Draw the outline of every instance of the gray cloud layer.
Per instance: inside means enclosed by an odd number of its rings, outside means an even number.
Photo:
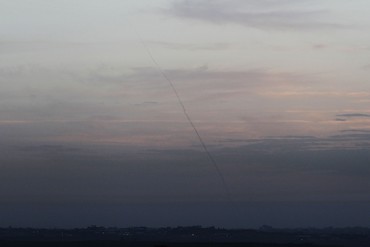
[[[249,27],[273,29],[316,29],[339,28],[344,26],[337,23],[325,20],[329,13],[326,9],[306,8],[302,3],[309,3],[313,1],[295,1],[287,0],[283,1],[271,0],[234,0],[230,1],[210,0],[180,0],[174,2],[168,11],[172,15],[182,18],[186,18],[200,20],[217,24],[222,24],[233,23]]]
[[[215,51],[224,50],[228,49],[230,45],[226,43],[220,43],[200,44],[195,44],[188,43],[190,44],[180,43],[162,42],[156,41],[152,41],[151,44],[161,46],[169,49],[178,50],[197,51],[203,51],[201,50],[208,51]]]
[[[97,203],[107,199],[113,202],[143,201],[214,200],[223,196],[222,187],[217,174],[198,145],[191,148],[170,148],[158,149],[146,147],[139,148],[128,145],[83,145],[63,143],[37,143],[27,144],[8,145],[4,150],[9,155],[0,157],[2,167],[0,193],[8,198],[19,201],[30,200],[34,202],[55,200],[74,201],[89,200],[93,198]],[[262,139],[224,140],[233,144],[230,148],[223,146],[210,148],[232,189],[232,193],[242,201],[247,200],[325,200],[364,200],[369,182],[370,169],[368,165],[370,144],[370,133],[351,133],[322,138],[303,136],[267,137]],[[300,191],[295,190],[299,187]]]
[[[370,118],[370,114],[353,113],[348,113],[350,114],[338,114],[337,117],[355,118]]]

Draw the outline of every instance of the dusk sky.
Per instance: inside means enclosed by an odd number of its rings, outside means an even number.
[[[258,227],[265,224],[280,227],[315,226],[370,226],[370,1],[366,0],[49,0],[0,0],[0,226],[74,227],[94,224],[108,226],[142,226],[213,225],[223,227]],[[220,177],[204,151],[168,82],[153,62],[149,51],[176,88],[189,115],[216,162],[230,190],[232,202],[227,197]]]

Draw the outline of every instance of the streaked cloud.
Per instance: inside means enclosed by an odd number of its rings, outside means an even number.
[[[340,28],[345,27],[338,23],[327,20],[330,14],[330,10],[314,7],[310,7],[309,3],[318,3],[314,0],[306,1],[294,1],[288,0],[284,1],[272,0],[234,0],[230,1],[212,0],[179,0],[173,2],[170,8],[168,9],[168,13],[176,17],[199,20],[217,24],[237,24],[248,27],[267,29],[287,29],[291,30],[322,29]]]
[[[196,51],[200,51],[204,50],[207,51],[212,51],[227,50],[230,46],[230,44],[226,43],[217,43],[203,44],[179,43],[175,43],[159,41],[151,41],[150,44],[154,45],[161,46],[168,49],[179,50]]]
[[[285,90],[287,91],[277,91],[263,92],[260,94],[273,97],[315,97],[319,96],[324,97],[329,97],[348,98],[365,98],[370,96],[370,93],[362,91],[337,91],[333,90],[321,91],[298,90],[294,91],[290,90],[291,91]]]
[[[353,132],[349,130],[341,130],[342,133],[324,137],[308,136],[281,136],[263,137],[255,139],[230,139],[222,140],[222,142],[234,144],[240,144],[233,147],[242,146],[251,151],[262,153],[276,153],[293,151],[294,152],[308,151],[341,150],[347,150],[370,149],[370,134],[365,130],[358,131]]]
[[[293,84],[303,77],[298,74],[284,72],[274,71],[266,69],[249,69],[241,70],[219,69],[214,69],[207,66],[200,67],[192,68],[164,69],[164,71],[179,89],[184,99],[194,99],[202,97],[205,100],[209,99],[214,96],[220,99],[221,96],[227,98],[243,94],[254,94],[256,88],[265,88],[271,86]],[[131,69],[129,72],[119,72],[119,68],[115,69],[110,74],[103,71],[94,70],[82,76],[76,74],[76,78],[87,83],[92,83],[103,86],[110,83],[114,84],[118,87],[121,85],[131,86],[131,94],[134,94],[135,88],[138,90],[145,88],[157,89],[157,91],[152,91],[147,93],[160,93],[158,90],[167,92],[167,98],[169,95],[168,88],[168,84],[160,74],[157,68],[151,67],[139,67]],[[114,95],[129,95],[127,91],[116,90],[111,93]]]
[[[340,117],[353,118],[370,118],[370,114],[356,113],[348,113],[344,114],[339,114],[336,116]]]
[[[370,133],[370,130],[362,129],[346,129],[348,130],[343,130],[340,132],[346,133],[350,132],[351,133],[357,133],[355,132],[362,133]]]

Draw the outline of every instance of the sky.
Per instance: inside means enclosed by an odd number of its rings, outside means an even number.
[[[258,227],[265,224],[280,227],[369,226],[370,186],[370,84],[368,80],[370,73],[370,2],[366,0],[139,0],[0,0],[0,212],[1,226],[78,227],[91,225],[118,226],[161,226],[198,225],[228,227]],[[163,74],[171,80],[189,116],[217,164],[212,164],[188,121],[169,83]],[[230,201],[217,168],[221,173],[230,192]]]

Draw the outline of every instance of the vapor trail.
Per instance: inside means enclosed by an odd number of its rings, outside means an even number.
[[[197,137],[200,143],[210,162],[214,167],[222,183],[226,197],[231,202],[233,202],[233,198],[232,198],[230,189],[221,170],[200,134],[189,115],[183,102],[177,90],[172,81],[167,75],[155,58],[147,45],[139,33],[136,28],[133,28],[135,32],[146,52],[155,66],[163,78],[167,81],[176,97],[179,104],[187,120],[191,126]]]

